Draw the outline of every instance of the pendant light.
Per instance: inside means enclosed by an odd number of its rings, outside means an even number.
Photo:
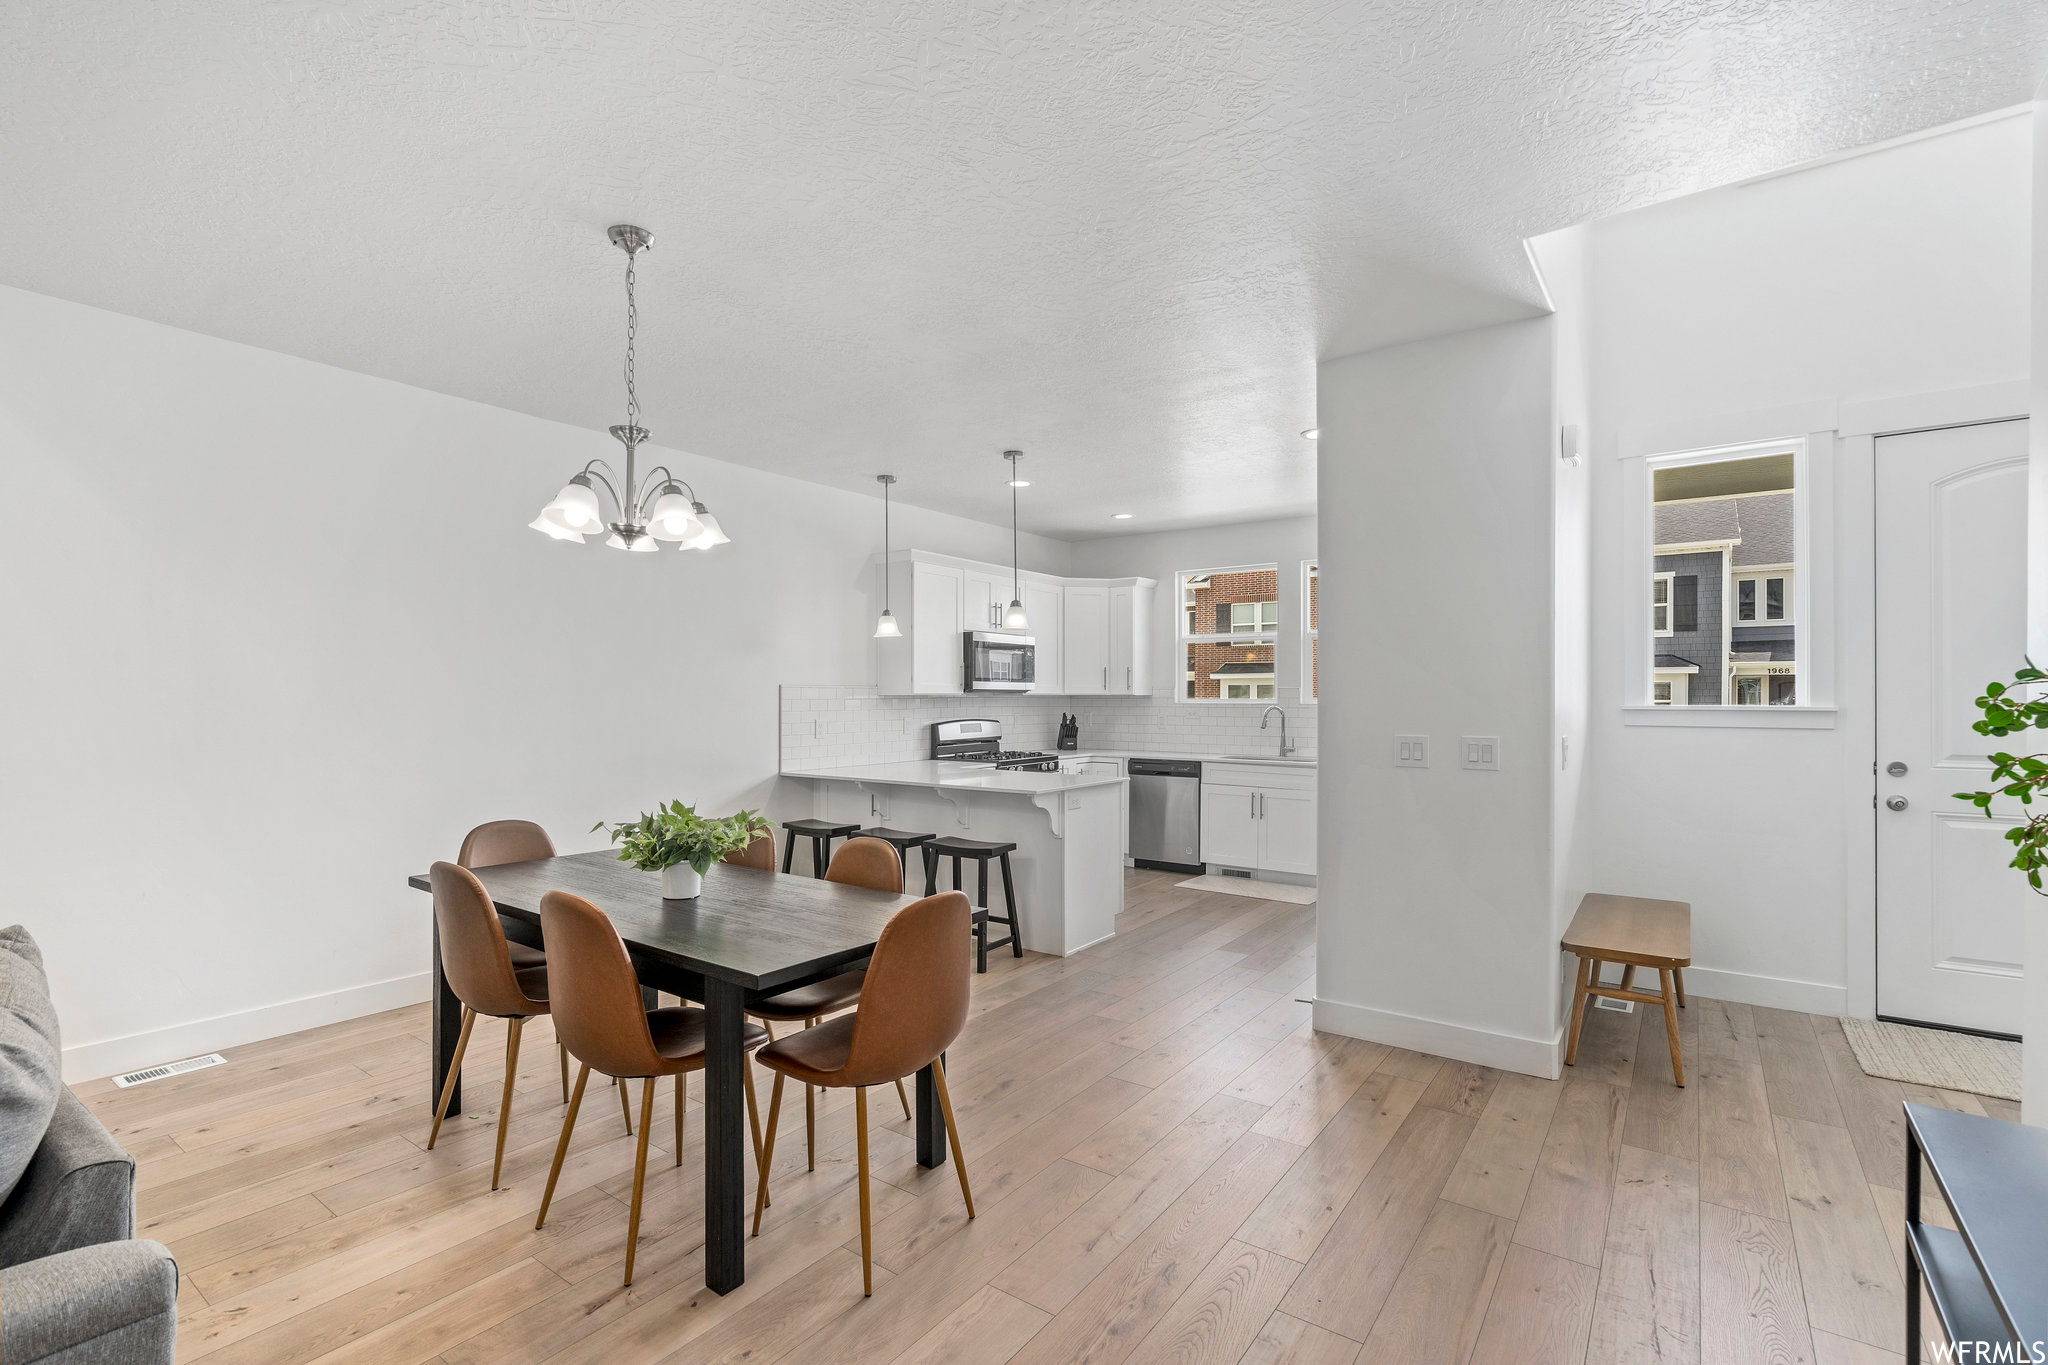
[[[1004,451],[1004,458],[1011,464],[1011,478],[1009,482],[1012,492],[1013,568],[1013,598],[1001,619],[1001,627],[1005,630],[1024,630],[1029,628],[1028,620],[1021,601],[1020,572],[1018,561],[1018,540],[1017,489],[1029,485],[1019,477],[1018,464],[1023,452],[1017,450]]]
[[[889,497],[890,487],[897,479],[889,473],[875,476],[884,489],[885,517],[885,544],[882,569],[884,592],[884,605],[872,638],[881,639],[901,638],[900,627],[890,611],[889,594],[889,565],[890,547],[889,524]]]
[[[624,479],[600,458],[589,461],[528,526],[553,538],[583,543],[585,536],[610,531],[604,543],[614,548],[646,553],[658,551],[658,542],[674,543],[682,550],[705,550],[730,541],[717,521],[688,485],[662,466],[650,471],[645,483],[636,484],[637,448],[651,436],[640,424],[635,379],[635,347],[637,335],[636,270],[637,254],[653,245],[653,235],[636,226],[621,224],[608,229],[609,240],[627,254],[626,280],[627,324],[624,374],[627,398],[627,422],[609,427],[610,434],[626,447]],[[597,489],[607,492],[618,516],[605,522]]]

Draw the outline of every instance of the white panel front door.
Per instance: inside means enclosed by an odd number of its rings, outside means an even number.
[[[1988,785],[1990,749],[2031,743],[2024,734],[2000,742],[1971,730],[1985,683],[2008,679],[2024,662],[2027,477],[2027,426],[2021,420],[1886,436],[1876,441],[1878,1013],[1884,1017],[2017,1035],[2021,1027],[2024,916],[2048,912],[2010,862],[2009,819],[1990,819],[1953,796]]]

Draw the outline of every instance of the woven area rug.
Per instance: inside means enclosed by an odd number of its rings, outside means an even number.
[[[1318,893],[1315,887],[1218,875],[1203,875],[1174,884],[1178,887],[1303,905],[1316,903]]]
[[[1871,1076],[2018,1101],[2021,1097],[2021,1043],[1865,1019],[1844,1018],[1839,1022],[1862,1069]]]

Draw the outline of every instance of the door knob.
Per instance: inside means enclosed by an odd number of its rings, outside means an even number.
[[[1904,762],[1894,761],[1886,766],[1886,772],[1895,778],[1904,776],[1908,771],[1908,767]]]
[[[1895,812],[1902,811],[1908,807],[1908,800],[1903,796],[1895,795],[1887,799],[1886,804],[1887,808]]]

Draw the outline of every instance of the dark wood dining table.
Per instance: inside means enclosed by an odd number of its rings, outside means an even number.
[[[723,1295],[744,1283],[745,1147],[742,1035],[748,1003],[843,971],[869,958],[888,918],[916,898],[810,878],[715,863],[694,900],[663,900],[658,874],[632,868],[605,851],[473,869],[495,903],[508,939],[542,948],[538,909],[545,891],[562,889],[587,899],[609,915],[629,951],[651,1008],[656,991],[677,995],[706,1009],[704,1237],[706,1284]],[[438,931],[433,946],[432,1108],[446,1079],[460,1025],[461,1005],[443,974]],[[943,1117],[929,1066],[917,1075],[915,1128],[918,1161],[928,1167],[942,1164],[948,1151]],[[429,878],[420,873],[407,884],[430,892]],[[459,1083],[448,1113],[461,1110]]]

